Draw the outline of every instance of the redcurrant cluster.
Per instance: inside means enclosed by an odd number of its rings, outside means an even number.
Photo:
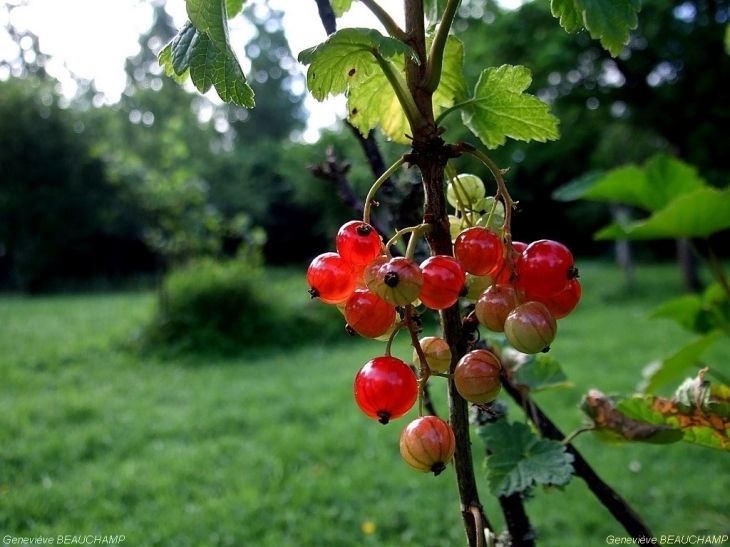
[[[390,256],[389,247],[373,227],[365,221],[349,221],[341,227],[335,238],[336,251],[323,253],[312,261],[307,272],[311,296],[338,307],[345,317],[347,332],[389,341],[385,354],[369,361],[358,371],[354,383],[355,402],[366,415],[385,424],[408,413],[423,394],[426,383],[431,376],[451,377],[461,397],[472,403],[482,405],[495,400],[501,388],[502,365],[495,354],[485,349],[474,349],[465,355],[452,367],[452,351],[445,339],[433,336],[416,337],[421,332],[413,309],[420,306],[439,311],[451,307],[462,297],[474,304],[473,317],[490,331],[503,333],[514,348],[526,354],[546,351],[556,336],[558,319],[566,316],[576,307],[581,294],[572,254],[563,244],[549,240],[538,240],[529,245],[511,241],[507,231],[509,220],[500,201],[486,197],[483,182],[473,175],[460,175],[447,186],[447,198],[457,211],[449,218],[452,230],[453,256],[435,254],[419,264],[414,262],[411,243],[405,256]],[[416,470],[439,474],[453,457],[455,443],[454,434],[448,423],[435,416],[423,416],[419,406],[419,416],[403,430],[400,441],[400,451],[405,461]],[[390,354],[391,341],[400,328],[408,328],[414,343],[413,361],[415,369]],[[423,226],[406,230],[414,242]]]

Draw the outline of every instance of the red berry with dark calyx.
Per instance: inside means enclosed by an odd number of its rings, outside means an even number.
[[[404,257],[396,257],[389,260],[378,269],[374,279],[368,285],[369,289],[387,302],[397,306],[405,306],[418,299],[424,283],[423,274],[419,266],[411,259]]]
[[[556,241],[544,239],[531,243],[522,253],[515,265],[518,287],[527,292],[542,297],[549,297],[558,293],[565,289],[571,280],[577,277],[577,270],[574,265],[574,260],[572,254],[566,246]]]
[[[523,353],[532,354],[547,351],[557,333],[557,324],[556,320],[548,308],[542,303],[535,301],[528,301],[519,305],[510,313],[505,321],[504,330],[508,342],[517,350]]]
[[[307,271],[307,280],[310,287],[309,291],[312,298],[318,297],[324,302],[330,304],[337,304],[346,301],[355,289],[356,281],[356,275],[350,263],[344,260],[335,252],[326,252],[314,258]]]
[[[392,326],[396,318],[396,308],[365,288],[355,290],[345,303],[344,316],[348,326],[357,333],[366,338],[376,338],[386,333]]]
[[[368,263],[380,254],[382,242],[380,237],[376,230],[369,224],[361,221],[349,221],[340,228],[335,239],[335,243],[337,251],[343,259],[354,265],[361,266]]]
[[[477,276],[490,275],[502,263],[504,250],[501,238],[497,233],[484,227],[476,226],[465,230],[458,235],[454,243],[454,254],[466,272]]]
[[[447,465],[451,460],[455,451],[455,436],[449,424],[437,416],[423,416],[412,421],[403,431],[400,438],[400,452],[405,462],[415,470],[426,473],[432,473],[436,476],[445,470]]]
[[[500,333],[504,331],[504,324],[508,315],[518,304],[516,292],[512,285],[503,283],[499,283],[493,285],[483,292],[475,304],[475,313],[479,323],[491,331]]]
[[[582,294],[582,290],[578,280],[574,278],[568,284],[564,290],[549,297],[541,297],[525,292],[525,300],[534,300],[542,303],[550,310],[555,319],[561,319],[567,316],[574,311],[578,304]]]
[[[356,402],[360,409],[368,416],[385,424],[404,415],[413,407],[418,395],[417,381],[414,373],[410,367],[400,359],[390,356],[379,356],[366,363],[357,374],[354,383],[354,393]]]
[[[495,399],[501,390],[501,380],[500,375],[502,366],[498,358],[491,351],[481,349],[471,351],[462,357],[457,364],[454,371],[454,380],[457,391],[465,400],[477,404],[485,404]]]
[[[436,310],[448,308],[456,302],[465,290],[466,275],[459,261],[452,257],[445,255],[435,255],[422,262],[420,266],[423,276],[423,286],[418,298],[426,307]]]

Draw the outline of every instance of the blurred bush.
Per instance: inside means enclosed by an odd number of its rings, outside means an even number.
[[[278,344],[307,344],[349,338],[344,333],[344,319],[334,306],[328,306],[316,300],[310,300],[304,276],[301,272],[264,268],[260,253],[251,251],[233,258],[218,260],[207,257],[194,260],[185,266],[170,272],[164,279],[155,317],[143,330],[139,339],[142,349],[176,354],[193,353],[237,354],[251,347]]]

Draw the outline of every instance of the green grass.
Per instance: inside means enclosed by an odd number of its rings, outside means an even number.
[[[280,346],[248,349],[239,358],[206,357],[167,359],[127,351],[129,335],[152,316],[155,301],[151,294],[0,299],[0,536],[37,536],[123,534],[127,545],[294,547],[315,546],[452,546],[464,543],[452,469],[435,478],[411,471],[399,458],[397,442],[406,417],[385,427],[361,415],[352,399],[352,379],[360,365],[383,350],[380,342],[355,339],[288,347],[284,332]],[[590,263],[580,268],[585,298],[575,313],[562,321],[553,351],[575,384],[575,389],[539,394],[536,399],[566,433],[582,424],[576,404],[590,387],[632,393],[645,364],[667,353],[690,336],[666,321],[647,322],[646,314],[663,298],[681,291],[675,268],[650,266],[638,270],[639,291],[629,298],[615,269]],[[665,446],[607,446],[583,434],[574,443],[604,479],[636,507],[656,534],[726,534],[730,528],[728,455],[684,444]],[[564,490],[536,491],[526,505],[544,546],[604,545],[606,535],[627,535],[594,499],[578,478]],[[290,302],[307,296],[300,280],[278,275],[278,291],[285,287]],[[490,519],[501,527],[500,512],[484,486],[481,493]],[[405,359],[410,355],[405,338],[398,340],[394,352]],[[445,413],[443,389],[433,385],[438,408]],[[481,463],[481,441],[474,440],[474,457]],[[722,360],[728,348],[720,349],[711,358]],[[362,531],[367,523],[375,525],[372,534]]]

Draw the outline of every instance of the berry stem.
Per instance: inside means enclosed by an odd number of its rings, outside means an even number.
[[[504,202],[505,210],[505,216],[503,226],[503,237],[506,244],[506,253],[509,258],[509,251],[512,247],[511,222],[512,211],[516,208],[517,202],[513,201],[510,195],[503,177],[504,171],[497,166],[492,159],[482,152],[471,145],[462,142],[458,144],[458,149],[473,156],[481,161],[491,172],[497,184],[498,189],[497,196],[501,196]],[[510,260],[510,268],[513,262]]]
[[[408,41],[408,36],[405,32],[385,10],[374,0],[361,0],[362,4],[366,6],[375,16],[383,26],[390,36],[404,42]]]
[[[439,85],[442,73],[443,59],[446,42],[458,7],[461,0],[448,0],[430,49],[424,80],[420,87],[430,92],[435,92]]]
[[[382,185],[396,170],[402,166],[405,161],[404,157],[401,157],[378,178],[369,190],[365,200],[363,212],[363,222],[370,224],[370,217],[371,207],[374,202],[374,198],[375,194]]]
[[[418,356],[420,363],[420,367],[418,377],[418,416],[423,417],[424,395],[427,382],[432,373],[428,366],[425,354],[418,339],[418,328],[414,325],[413,318],[413,306],[409,304],[405,309],[405,322],[410,334],[411,343]]]
[[[392,246],[396,244],[399,239],[404,235],[408,233],[413,233],[410,239],[406,250],[405,257],[412,259],[415,252],[415,243],[420,236],[432,230],[433,226],[425,223],[415,226],[408,227],[397,231],[395,235],[387,242],[385,246],[387,251]]]

